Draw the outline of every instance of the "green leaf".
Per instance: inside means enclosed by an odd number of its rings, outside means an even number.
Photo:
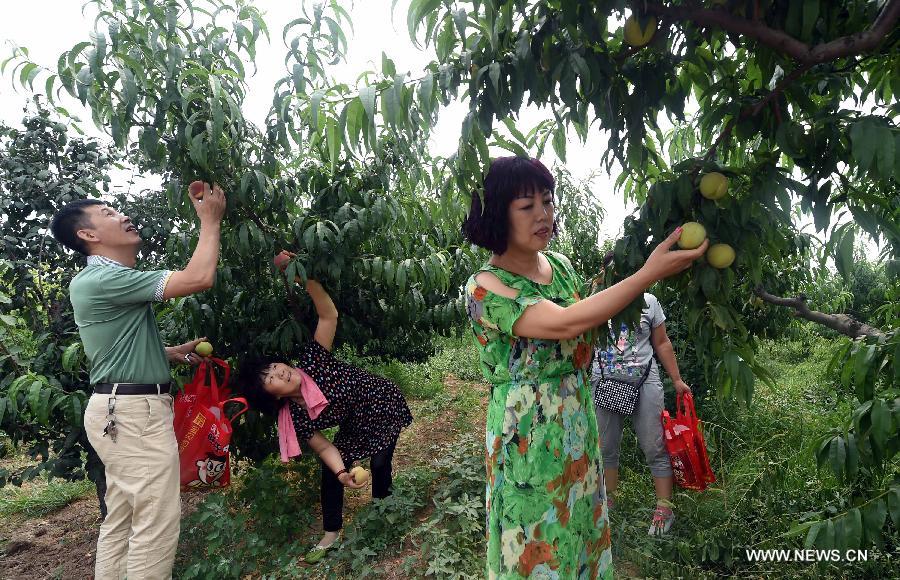
[[[734,320],[726,306],[715,304],[709,304],[713,322],[718,326],[724,330],[728,330],[734,327]]]
[[[209,80],[211,89],[210,105],[213,123],[213,134],[210,139],[216,141],[223,131],[224,125],[224,116],[221,104],[222,94],[222,88],[219,79],[215,76],[211,75]]]
[[[363,125],[365,112],[362,103],[359,98],[355,98],[347,105],[346,112],[346,121],[347,133],[349,141],[349,146],[358,151],[360,147],[360,136]]]
[[[407,16],[407,23],[410,40],[417,44],[416,33],[423,20],[432,12],[440,6],[442,0],[412,0],[408,9]]]
[[[851,274],[854,260],[853,256],[854,246],[854,233],[853,229],[848,227],[844,231],[839,243],[836,259],[836,265],[839,271],[845,279],[849,281]]]
[[[314,131],[318,131],[318,125],[321,108],[321,102],[324,96],[324,90],[315,90],[310,98],[309,117],[309,122],[311,127]]]
[[[45,82],[45,94],[50,103],[54,102],[54,98],[53,90],[54,84],[57,79],[57,75],[49,75]]]
[[[874,439],[881,444],[885,443],[892,433],[892,419],[890,410],[883,400],[877,399],[873,401],[871,409],[871,432]]]
[[[364,109],[366,117],[366,123],[368,139],[370,148],[374,148],[376,144],[375,125],[375,103],[376,91],[373,86],[367,86],[360,89],[359,97]]]
[[[894,135],[891,129],[885,126],[877,127],[877,137],[878,147],[876,151],[876,165],[883,179],[889,181],[894,173],[895,153],[895,142]]]
[[[303,235],[304,246],[311,252],[314,247],[316,232],[316,225],[315,223],[307,227]]]
[[[887,515],[887,509],[884,501],[879,499],[871,501],[861,509],[862,513],[863,528],[868,539],[870,541],[881,536],[881,532]]]
[[[870,370],[872,361],[876,353],[876,349],[873,345],[863,344],[855,354],[853,359],[854,365],[854,383],[858,393],[862,391],[866,383],[867,376]],[[864,401],[867,397],[861,395],[860,399]]]
[[[21,69],[19,77],[20,84],[24,87],[27,83],[29,90],[33,90],[33,84],[34,80],[39,74],[40,70],[37,64],[33,63],[27,63]]]
[[[844,523],[843,527],[846,546],[848,548],[855,548],[861,545],[862,537],[862,516],[859,509],[854,508],[847,513],[844,517]]]
[[[77,394],[71,394],[69,397],[72,422],[76,426],[81,427],[83,420],[83,405],[81,400]]]
[[[804,546],[808,549],[814,547],[819,532],[823,529],[824,523],[822,522],[816,522],[810,527],[804,542]]]
[[[896,485],[892,485],[887,496],[887,504],[891,519],[896,529],[900,529],[900,486]]]
[[[834,547],[835,543],[835,535],[834,522],[831,520],[824,521],[821,529],[816,539],[816,546],[823,549],[829,549]]]
[[[397,123],[399,108],[399,103],[397,100],[395,90],[384,90],[381,95],[382,113],[385,122],[392,126],[396,125]]]
[[[47,425],[49,421],[50,405],[50,399],[53,391],[49,388],[45,388],[41,390],[39,399],[37,417],[39,422],[44,425]]]
[[[875,156],[878,145],[875,134],[873,123],[868,119],[863,119],[853,124],[850,129],[850,135],[852,146],[852,153],[861,172],[867,172]]]
[[[498,62],[494,62],[489,65],[488,70],[488,75],[494,90],[499,94],[499,86],[500,66]]]
[[[77,370],[78,365],[80,365],[83,351],[82,344],[79,342],[75,342],[67,347],[64,351],[62,357],[62,365],[65,371],[69,372],[73,372]]]
[[[859,464],[859,452],[856,437],[853,433],[850,433],[847,438],[847,445],[846,449],[847,453],[846,470],[847,477],[850,481],[857,476]]]
[[[846,459],[846,453],[845,440],[840,435],[832,439],[829,450],[829,458],[832,470],[837,478],[839,484],[843,484]]]
[[[898,340],[895,345],[894,352],[892,358],[892,363],[894,371],[894,384],[900,384],[900,340]]]
[[[553,132],[552,146],[559,159],[564,162],[566,158],[566,138],[565,125],[559,122]]]
[[[239,241],[240,247],[243,252],[249,252],[250,248],[249,237],[249,229],[246,223],[242,223],[239,229]]]
[[[329,153],[330,166],[333,171],[336,166],[341,148],[342,138],[339,129],[338,124],[333,117],[328,117],[326,124],[327,130],[327,142]]]
[[[418,96],[421,104],[430,104],[432,99],[434,83],[434,75],[429,72],[421,79],[418,88]]]
[[[387,77],[394,77],[396,74],[396,67],[393,61],[388,57],[384,51],[382,53],[382,73]]]
[[[316,236],[318,240],[320,247],[327,248],[329,245],[329,238],[331,237],[331,233],[327,225],[323,222],[318,222],[316,225]]]
[[[29,406],[33,414],[37,417],[40,403],[40,398],[43,385],[41,381],[36,380],[31,383],[26,399]]]
[[[398,264],[395,282],[399,293],[404,293],[406,288],[407,276],[407,267],[405,261],[404,263]]]
[[[819,15],[819,0],[804,0],[802,15],[802,29],[801,38],[803,41],[807,41],[811,40],[814,27]]]

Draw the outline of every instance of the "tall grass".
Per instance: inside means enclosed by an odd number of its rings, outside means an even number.
[[[443,391],[443,380],[450,375],[465,381],[476,381],[482,378],[478,363],[478,355],[470,335],[463,332],[462,336],[438,337],[434,339],[435,353],[423,362],[402,362],[392,359],[359,356],[348,348],[341,349],[336,356],[395,382],[406,396],[415,399],[430,400]]]
[[[22,487],[6,486],[0,490],[0,517],[9,520],[17,520],[40,517],[50,514],[87,495],[94,491],[94,484],[88,480],[73,482],[57,480],[36,480]]]
[[[698,406],[717,484],[701,493],[676,489],[675,499],[677,519],[669,536],[657,540],[646,535],[655,502],[652,480],[633,436],[624,438],[620,468],[620,485],[612,517],[614,550],[619,558],[632,562],[647,576],[778,578],[851,577],[890,577],[887,559],[866,563],[813,563],[799,562],[761,563],[748,561],[745,549],[803,549],[803,537],[789,534],[791,528],[821,506],[849,494],[828,472],[817,472],[812,446],[816,439],[835,425],[840,425],[851,409],[850,395],[842,392],[837,380],[824,374],[832,352],[831,341],[812,335],[795,341],[763,344],[760,360],[767,360],[778,383],[774,389],[759,384],[751,407],[709,398]]]

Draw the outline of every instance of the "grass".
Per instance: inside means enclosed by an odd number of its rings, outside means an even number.
[[[471,337],[467,334],[460,337],[435,337],[435,353],[425,361],[418,363],[359,356],[347,348],[341,349],[336,356],[342,359],[391,380],[397,384],[407,398],[422,400],[433,400],[439,397],[444,389],[443,382],[446,377],[451,376],[464,381],[481,381],[482,377],[478,365],[478,355]]]
[[[79,499],[94,492],[95,488],[93,483],[87,480],[74,482],[55,480],[36,480],[20,488],[8,485],[0,490],[0,517],[7,520],[18,520],[42,517],[54,512]]]
[[[814,336],[795,341],[764,344],[758,360],[768,361],[777,383],[774,389],[759,384],[751,407],[709,398],[698,408],[717,481],[716,485],[700,493],[676,489],[675,499],[677,519],[669,538],[653,540],[646,535],[654,502],[653,483],[633,435],[623,440],[616,508],[612,515],[614,554],[638,564],[641,574],[652,577],[679,575],[689,577],[734,576],[752,578],[879,577],[885,564],[778,563],[764,564],[747,561],[745,548],[803,549],[803,537],[788,533],[794,525],[823,506],[849,496],[849,490],[838,484],[827,470],[817,471],[813,450],[816,440],[835,425],[840,425],[851,409],[851,394],[842,392],[836,378],[824,375],[832,350],[832,342]]]
[[[484,560],[483,513],[483,462],[480,424],[486,412],[476,351],[468,337],[438,339],[434,356],[420,364],[347,356],[355,363],[395,379],[416,410],[416,427],[427,433],[441,427],[442,445],[406,456],[408,461],[396,475],[397,491],[388,502],[348,501],[344,549],[316,567],[305,567],[299,559],[316,536],[318,493],[317,463],[312,456],[285,466],[272,459],[235,477],[231,490],[212,495],[183,523],[179,567],[184,578],[264,576],[269,572],[285,578],[344,577],[348,569],[360,576],[459,578],[480,577]],[[766,361],[778,383],[772,388],[759,384],[751,406],[709,398],[697,402],[718,483],[703,493],[675,490],[677,520],[670,535],[660,539],[646,536],[654,500],[652,482],[633,434],[624,436],[616,507],[611,516],[615,565],[617,577],[870,578],[891,576],[888,558],[862,563],[748,563],[744,548],[795,549],[803,546],[803,537],[790,535],[789,530],[812,513],[851,494],[826,471],[818,472],[812,451],[818,436],[844,421],[855,399],[824,372],[834,344],[813,334],[796,340],[763,343],[758,360]],[[21,489],[0,488],[0,517],[38,517],[92,491],[92,484],[36,481]]]

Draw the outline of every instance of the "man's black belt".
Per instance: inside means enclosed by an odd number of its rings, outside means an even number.
[[[169,394],[170,390],[170,383],[154,384],[122,383],[99,383],[94,386],[93,392],[97,394],[111,394],[115,385],[116,387],[115,395],[146,395]]]

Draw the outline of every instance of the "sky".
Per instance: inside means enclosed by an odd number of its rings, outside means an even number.
[[[357,0],[349,11],[354,24],[353,32],[345,28],[349,43],[346,61],[330,69],[336,79],[352,84],[360,72],[379,69],[382,51],[394,60],[399,72],[407,71],[419,77],[425,65],[435,58],[433,51],[417,48],[409,38],[406,23],[408,0],[399,0],[391,17],[391,0]],[[0,62],[11,54],[11,43],[28,48],[33,61],[53,70],[60,54],[88,37],[96,10],[89,9],[83,16],[81,0],[30,0],[24,3],[4,0],[0,30]],[[284,58],[286,52],[281,33],[283,26],[300,15],[302,2],[283,0],[255,0],[254,4],[264,13],[272,43],[262,38],[257,51],[257,72],[250,82],[243,113],[261,127],[270,106],[275,82],[285,75]],[[608,216],[599,227],[601,238],[613,237],[620,233],[623,219],[635,206],[626,207],[622,196],[614,192],[613,185],[616,175],[610,175],[601,168],[600,159],[605,149],[604,136],[595,130],[584,145],[573,136],[567,145],[566,167],[578,178],[584,179],[593,176],[589,183],[592,191],[603,204]],[[432,154],[448,156],[457,150],[461,122],[466,112],[466,104],[456,102],[441,110],[431,141]],[[13,86],[8,70],[0,80],[0,121],[13,126],[20,125],[28,95],[19,86]],[[89,113],[78,101],[61,92],[60,104],[85,121],[82,126],[90,135],[106,137],[102,131],[92,125]],[[530,107],[521,112],[518,125],[524,132],[550,116],[549,112]],[[115,185],[126,189],[125,182],[132,176],[129,172],[111,175]],[[559,163],[549,144],[542,159],[548,165]],[[153,179],[143,182],[139,178],[137,187],[153,185]],[[43,87],[43,77],[34,86]]]
[[[409,39],[405,18],[410,0],[398,0],[392,16],[390,0],[356,0],[349,11],[354,24],[353,31],[345,29],[349,43],[346,60],[330,69],[337,80],[353,84],[360,72],[380,69],[381,53],[385,53],[393,59],[399,72],[409,71],[414,78],[420,76],[425,65],[435,59],[433,50],[417,48]],[[4,0],[0,30],[0,62],[11,53],[11,43],[27,47],[33,61],[54,70],[59,54],[86,39],[93,27],[94,9],[82,15],[82,0],[31,0],[24,2]],[[248,94],[244,104],[244,115],[261,127],[270,107],[275,82],[285,75],[284,58],[286,50],[282,40],[282,30],[285,24],[301,15],[303,2],[296,0],[255,0],[254,4],[264,13],[272,43],[262,38],[257,50],[257,73],[249,81]],[[634,204],[626,205],[623,196],[615,192],[613,185],[617,174],[609,174],[602,168],[600,160],[606,148],[606,136],[598,130],[592,130],[586,143],[581,143],[570,130],[565,166],[576,178],[587,179],[592,193],[603,205],[607,215],[598,228],[600,239],[614,238],[621,234],[623,218],[635,209]],[[466,107],[465,103],[455,102],[442,109],[431,142],[432,154],[446,156],[455,152]],[[0,80],[0,121],[13,126],[19,125],[27,96],[20,87],[14,87],[8,72]],[[61,92],[61,104],[85,121],[81,126],[93,136],[105,136],[103,132],[91,124],[89,112],[76,100]],[[518,127],[524,132],[551,116],[548,111],[525,106],[518,117]],[[125,189],[132,172],[120,172],[111,176],[115,185]],[[549,144],[542,159],[549,166],[559,162]],[[158,178],[142,181],[138,178],[136,188],[150,187],[159,182]],[[873,259],[878,252],[874,244],[868,243],[866,253]],[[807,227],[810,216],[801,220],[800,227]],[[659,124],[665,129],[668,122],[662,117]],[[342,0],[341,5],[346,8],[350,1]],[[35,86],[43,86],[43,80],[39,79]],[[501,149],[491,154],[505,154]]]

